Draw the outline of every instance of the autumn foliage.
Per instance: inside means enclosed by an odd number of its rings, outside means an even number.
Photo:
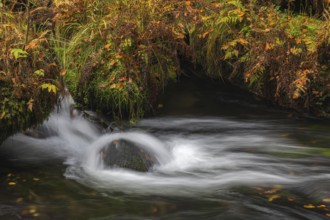
[[[196,66],[203,66],[205,77],[220,78],[243,87],[279,106],[313,114],[320,116],[329,116],[330,88],[330,27],[329,2],[321,0],[315,1],[297,1],[293,4],[286,1],[240,0],[218,0],[214,1],[196,0],[187,1],[169,0],[122,0],[104,1],[82,0],[72,0],[34,1],[6,1],[0,5],[0,46],[1,50],[0,65],[0,109],[1,131],[7,127],[14,131],[23,129],[49,111],[62,87],[58,79],[63,78],[67,87],[81,107],[94,109],[118,118],[126,117],[133,120],[142,117],[145,112],[151,110],[169,81],[178,79],[185,67],[181,65],[182,58]]]
[[[58,68],[51,53],[48,38],[50,31],[46,28],[39,27],[39,31],[35,31],[37,22],[34,22],[33,17],[36,13],[36,7],[31,7],[23,14],[20,8],[17,12],[13,4],[9,4],[0,6],[0,55],[0,132],[0,142],[6,137],[13,133],[26,128],[37,122],[41,122],[49,113],[56,101],[58,85],[57,87],[56,76]]]
[[[259,5],[253,3],[256,1],[219,1],[214,6],[218,9],[210,11],[208,15],[202,18],[203,22],[199,30],[200,33],[195,35],[195,49],[199,51],[200,63],[207,63],[206,68],[210,76],[226,78],[236,84],[243,85],[256,94],[267,99],[279,106],[294,109],[301,112],[306,112],[326,116],[329,112],[329,83],[330,75],[328,68],[327,57],[329,53],[329,21],[325,19],[319,19],[302,14],[296,14],[291,11],[281,11],[276,5],[263,3]]]

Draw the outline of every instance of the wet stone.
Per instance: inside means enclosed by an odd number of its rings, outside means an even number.
[[[157,161],[151,154],[140,147],[131,142],[124,140],[115,140],[108,146],[101,151],[105,167],[108,168],[118,167],[132,170],[142,172],[148,172]]]

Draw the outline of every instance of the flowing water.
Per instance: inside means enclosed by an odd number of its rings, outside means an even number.
[[[242,95],[243,92],[191,80],[169,88],[169,92],[164,98],[164,106],[159,111],[159,116],[142,120],[134,127],[110,133],[76,113],[70,112],[73,102],[70,97],[65,97],[61,105],[39,129],[30,135],[18,134],[8,139],[0,149],[1,160],[0,177],[0,219],[262,219],[330,219],[330,207],[330,126],[328,121],[305,119],[288,118],[287,114],[273,110],[249,95]],[[124,139],[137,144],[153,155],[159,163],[155,164],[149,172],[145,173],[119,168],[108,168],[103,165],[101,154],[102,148],[117,139]]]

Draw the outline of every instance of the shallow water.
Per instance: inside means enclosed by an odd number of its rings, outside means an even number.
[[[330,214],[330,146],[330,126],[327,121],[306,119],[289,118],[286,113],[277,111],[248,95],[242,95],[241,91],[191,80],[171,87],[163,102],[164,107],[159,110],[158,116],[142,120],[136,126],[117,133],[107,133],[81,116],[71,117],[69,111],[72,100],[67,97],[62,104],[62,108],[54,113],[40,128],[43,137],[34,138],[21,134],[9,138],[1,148],[0,189],[0,219],[34,218],[39,219],[328,219]],[[106,145],[115,139],[125,139],[135,143],[154,155],[159,162],[147,174],[118,168],[106,169],[101,160],[100,151]]]

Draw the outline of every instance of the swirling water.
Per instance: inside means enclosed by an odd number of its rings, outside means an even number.
[[[53,113],[49,119],[39,128],[39,137],[18,134],[8,139],[1,148],[2,154],[5,159],[1,173],[3,177],[3,198],[0,198],[0,217],[11,219],[26,217],[45,219],[327,219],[330,194],[329,124],[319,121],[284,119],[282,114],[267,112],[262,116],[255,112],[244,117],[236,114],[200,114],[182,115],[180,109],[184,112],[205,103],[190,97],[181,98],[188,101],[177,107],[176,112],[169,112],[157,117],[141,120],[135,127],[112,133],[106,132],[80,115],[72,116],[71,106],[73,102],[70,97],[66,97],[62,103],[62,107]],[[124,139],[137,144],[155,156],[159,162],[149,172],[145,173],[119,168],[107,168],[103,165],[100,150],[112,140]],[[248,110],[261,108],[257,106],[247,106],[238,99],[219,100],[220,106],[225,104]]]

